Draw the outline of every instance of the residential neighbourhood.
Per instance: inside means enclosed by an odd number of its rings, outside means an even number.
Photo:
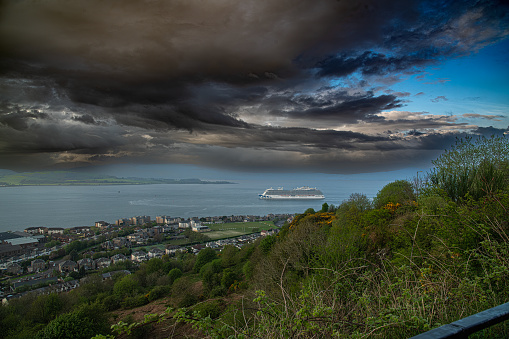
[[[153,258],[161,258],[165,255],[175,256],[179,251],[196,254],[206,247],[219,250],[228,245],[240,247],[261,237],[277,233],[280,226],[294,217],[290,214],[278,215],[264,216],[230,216],[182,219],[177,217],[159,216],[153,220],[147,216],[141,216],[117,220],[113,225],[100,220],[93,226],[80,226],[69,228],[43,227],[27,227],[24,232],[0,232],[0,299],[5,302],[31,291],[37,293],[48,293],[56,291],[66,291],[79,286],[79,279],[83,279],[90,272],[97,272],[123,261],[129,261],[136,265]],[[220,226],[227,231],[229,223],[269,222],[274,222],[274,228],[269,230],[261,230],[237,236],[199,242],[192,244],[190,234],[205,234],[212,231],[206,224]],[[69,251],[77,243],[95,244],[89,248]]]

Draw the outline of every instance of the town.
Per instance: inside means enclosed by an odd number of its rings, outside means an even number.
[[[239,248],[261,237],[277,233],[280,227],[293,219],[294,214],[269,214],[265,216],[221,216],[184,219],[179,217],[157,216],[154,221],[150,216],[138,216],[120,219],[112,223],[97,221],[94,226],[78,226],[69,228],[55,227],[28,227],[22,232],[0,232],[0,298],[4,304],[13,298],[18,298],[27,293],[45,294],[68,291],[79,286],[82,279],[91,273],[102,273],[102,279],[109,279],[115,274],[131,274],[126,268],[136,269],[139,264],[154,258],[161,258],[165,255],[174,256],[180,252],[192,253],[196,254],[204,248],[210,248],[220,251],[225,245],[232,245]]]

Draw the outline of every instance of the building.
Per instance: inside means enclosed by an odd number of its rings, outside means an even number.
[[[192,227],[192,231],[197,232],[207,232],[212,230],[207,226],[202,225],[198,224]]]
[[[130,219],[126,218],[122,218],[124,219],[119,219],[116,221],[116,225],[119,226],[126,226],[130,224]]]
[[[59,235],[57,234],[63,235],[64,233],[64,228],[56,227],[52,227],[47,229],[47,234],[50,235]]]
[[[166,248],[165,253],[169,255],[174,254],[178,251],[183,249],[183,247],[175,245],[171,245]]]
[[[28,227],[23,231],[29,234],[35,235],[40,234],[46,234],[48,229],[47,227]]]
[[[99,269],[100,269],[108,267],[111,265],[111,260],[107,258],[102,257],[95,260],[95,264],[98,270]]]
[[[38,239],[31,237],[22,237],[20,238],[9,239],[5,242],[9,243],[14,246],[19,245],[22,249],[26,250],[30,250],[38,247],[39,241]]]
[[[131,260],[134,262],[140,262],[148,260],[148,254],[142,251],[136,251],[131,254]]]
[[[110,224],[104,221],[98,221],[96,222],[95,223],[95,227],[97,227],[101,229],[107,228],[109,225]]]
[[[165,252],[164,251],[160,249],[155,247],[155,248],[150,249],[148,253],[148,257],[151,258],[161,258],[164,253],[165,255]]]
[[[150,216],[134,216],[136,217],[132,217],[130,221],[131,225],[143,225],[151,223],[151,219]]]
[[[78,267],[77,263],[75,261],[69,260],[68,260],[61,262],[59,265],[59,271],[62,272],[70,272],[75,271]]]
[[[94,260],[90,258],[83,258],[77,262],[79,269],[83,268],[86,270],[91,270],[95,269],[96,265]]]
[[[18,256],[24,253],[25,252],[21,246],[17,245],[13,245],[9,243],[3,243],[5,244],[0,243],[0,258],[6,258]]]
[[[115,248],[121,248],[130,246],[130,241],[125,237],[117,237],[112,240],[113,243]]]
[[[167,216],[157,216],[156,219],[156,224],[161,225],[167,224],[169,223],[168,220],[171,219]]]
[[[111,259],[111,261],[115,264],[119,262],[127,260],[127,257],[125,255],[121,254],[115,254]]]
[[[71,228],[69,230],[71,234],[86,234],[91,232],[91,227],[89,226],[79,226]]]
[[[16,263],[13,263],[9,265],[5,271],[7,273],[13,275],[18,275],[23,273],[23,269],[20,265]]]
[[[32,261],[30,266],[29,269],[30,272],[39,272],[45,269],[46,265],[45,261],[41,259],[36,259]]]

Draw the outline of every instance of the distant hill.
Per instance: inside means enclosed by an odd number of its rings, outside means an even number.
[[[35,186],[40,185],[44,186],[73,185],[136,185],[159,184],[233,184],[232,182],[224,181],[206,181],[199,179],[169,179],[147,178],[137,178],[133,177],[123,178],[119,178],[114,176],[68,171],[25,172],[19,173],[7,170],[0,170],[0,186]]]

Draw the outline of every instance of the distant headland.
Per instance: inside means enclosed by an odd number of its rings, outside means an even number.
[[[210,181],[193,178],[187,179],[171,179],[155,178],[119,177],[107,175],[68,171],[24,172],[20,173],[8,170],[0,170],[0,187],[35,186],[76,186],[99,185],[139,185],[162,184],[235,184],[234,182],[222,181]]]

